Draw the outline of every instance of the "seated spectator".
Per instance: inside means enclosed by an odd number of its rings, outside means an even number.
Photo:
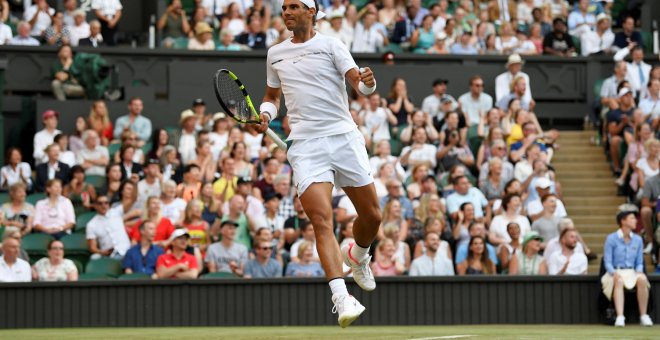
[[[494,201],[502,198],[506,184],[510,179],[503,176],[503,161],[497,157],[492,157],[488,163],[489,167],[488,176],[481,184],[480,188],[490,205],[493,205]]]
[[[391,199],[395,199],[399,201],[401,205],[401,213],[405,220],[411,220],[414,216],[414,210],[411,202],[403,193],[403,188],[401,182],[396,179],[390,179],[386,184],[387,191],[387,195],[382,198],[380,202],[381,208],[384,208],[385,204],[391,200]]]
[[[642,96],[639,105],[639,109],[641,109],[645,117],[649,117],[652,121],[654,126],[660,126],[660,79],[652,78],[648,80],[647,92],[646,96]]]
[[[147,198],[152,197],[159,197],[162,191],[161,186],[162,178],[162,174],[160,168],[160,163],[158,159],[150,159],[145,163],[144,174],[144,178],[137,183],[138,197],[138,201],[140,205],[145,202]]]
[[[196,127],[196,116],[192,110],[188,109],[181,112],[180,119],[179,121],[182,128],[178,133],[178,151],[181,156],[181,160],[185,166],[194,160],[196,156],[197,134]]]
[[[494,159],[498,159],[501,165],[501,174],[499,175],[500,179],[505,181],[505,183],[514,178],[514,166],[508,161],[506,143],[501,139],[495,139],[491,144],[490,149],[490,156],[488,161],[483,163],[480,167],[479,177],[478,181],[480,186],[485,186],[486,181],[490,179],[492,184],[498,183],[491,178],[490,177],[490,170],[491,166],[490,162]],[[497,130],[501,130],[498,127]],[[485,145],[481,146],[485,148]]]
[[[122,11],[123,7],[120,0],[92,0],[91,8],[94,12],[96,17],[101,23],[101,32],[106,43],[110,46],[116,46],[116,33],[118,29],[118,23],[122,16]]]
[[[539,54],[536,49],[536,47],[532,41],[528,37],[526,32],[519,29],[516,31],[516,35],[518,42],[517,46],[514,48],[514,52],[523,55],[534,55]]]
[[[566,229],[576,230],[577,234],[578,242],[574,251],[578,252],[583,253],[588,256],[591,254],[590,250],[585,252],[586,245],[581,236],[577,231],[573,222],[570,218],[565,217],[561,219],[559,225],[560,235]],[[554,252],[561,251],[562,247],[559,237],[554,238],[546,241],[545,244],[545,248],[543,254],[545,260],[549,264],[549,258]],[[596,258],[597,256],[593,257]]]
[[[461,165],[467,167],[472,167],[474,164],[474,157],[466,142],[463,142],[462,137],[462,133],[453,129],[449,129],[443,132],[446,137],[438,149],[436,156],[440,163],[440,168],[444,171],[446,171],[457,165]]]
[[[152,243],[164,249],[166,249],[169,245],[169,240],[175,228],[171,221],[167,218],[162,216],[161,202],[158,196],[148,196],[144,205],[144,211],[140,219],[129,232],[129,236],[134,244],[141,242],[141,236],[139,226],[140,226],[147,222],[153,223],[156,227],[154,235],[150,238]]]
[[[240,243],[235,242],[238,224],[230,220],[225,220],[220,225],[220,232],[222,236],[221,241],[211,244],[207,250],[204,261],[206,264],[209,272],[221,272],[232,273],[237,276],[243,276],[245,264],[248,260],[248,251],[247,247]]]
[[[52,67],[53,80],[51,84],[53,94],[57,100],[63,101],[67,99],[67,97],[84,97],[86,92],[84,87],[80,83],[79,79],[81,76],[80,72],[74,63],[73,54],[71,47],[67,45],[63,45],[58,50],[58,60]]]
[[[20,238],[9,237],[5,238],[3,236],[2,249],[2,255],[0,258],[0,282],[30,282],[32,279],[32,273],[29,262],[19,258],[21,243]]]
[[[543,209],[540,217],[532,223],[531,230],[536,231],[544,240],[549,240],[559,236],[559,224],[561,217],[556,216],[557,205],[557,197],[553,194],[547,194],[541,198]],[[541,243],[541,249],[545,249],[545,244]]]
[[[496,40],[496,49],[501,52],[501,54],[507,55],[513,53],[513,49],[518,45],[518,41],[515,35],[515,31],[511,23],[507,22],[503,22],[500,27],[500,36]]]
[[[476,55],[480,53],[475,46],[471,43],[472,35],[472,31],[464,31],[461,36],[459,42],[457,42],[452,45],[450,50],[451,54],[470,55]]]
[[[381,106],[381,98],[377,91],[368,96],[369,100],[368,103],[363,110],[359,112],[360,117],[363,122],[365,127],[369,131],[372,143],[377,144],[382,141],[389,141],[391,138],[389,126],[397,126],[397,120],[390,110]]]
[[[136,183],[142,178],[144,174],[143,169],[141,164],[134,161],[135,148],[131,144],[126,144],[121,147],[119,153],[122,176],[122,181],[129,180]]]
[[[34,231],[49,234],[56,239],[60,239],[69,234],[75,225],[75,216],[73,206],[70,200],[62,196],[62,182],[58,179],[50,179],[46,185],[46,190],[47,198],[38,201],[35,208],[34,227]]]
[[[241,13],[240,5],[236,2],[232,2],[227,6],[221,21],[221,29],[228,29],[234,37],[246,31],[246,22]]]
[[[121,172],[120,165],[116,163],[112,163],[106,167],[106,181],[101,189],[100,189],[98,194],[109,196],[111,204],[119,201],[119,196],[120,188],[122,183],[121,178]]]
[[[487,199],[479,189],[475,187],[472,187],[467,177],[463,176],[457,176],[453,181],[455,192],[448,196],[447,201],[447,210],[453,220],[457,220],[459,208],[462,204],[468,202],[472,204],[475,210],[475,218],[480,219],[490,214],[490,208]],[[486,207],[486,213],[484,213],[484,207]]]
[[[76,154],[69,149],[69,136],[65,134],[57,134],[54,139],[54,144],[57,144],[59,147],[59,156],[58,160],[63,163],[67,165],[71,168],[77,165],[76,160]]]
[[[164,254],[163,249],[154,243],[154,238],[157,233],[157,228],[156,224],[150,220],[146,220],[139,224],[139,243],[128,249],[122,261],[122,266],[125,274],[140,273],[147,274],[153,279],[158,278],[156,271],[156,266],[158,257]]]
[[[119,188],[119,201],[111,205],[111,213],[122,218],[125,225],[130,226],[137,222],[141,215],[143,206],[140,206],[137,200],[137,192],[136,184],[131,181],[123,181]]]
[[[213,40],[213,29],[207,23],[203,22],[199,22],[194,29],[195,33],[195,37],[189,40],[187,48],[190,50],[204,50],[208,51],[211,50],[215,50],[215,44]]]
[[[163,37],[162,45],[167,48],[172,48],[176,39],[186,37],[190,31],[189,23],[186,17],[186,14],[182,7],[181,0],[172,0],[169,5],[159,19],[157,23],[157,28],[161,33]]]
[[[74,22],[70,25],[65,23],[65,27],[69,30],[71,46],[75,47],[79,45],[79,41],[85,38],[89,38],[91,33],[90,25],[86,21],[86,14],[84,10],[80,9],[73,12],[73,16]],[[64,18],[66,22],[66,15]]]
[[[447,34],[445,32],[441,30],[435,34],[435,39],[434,43],[431,47],[427,49],[427,54],[432,54],[445,55],[450,53],[449,48],[448,50],[446,42],[447,38]]]
[[[101,140],[101,145],[107,146],[113,138],[113,127],[112,123],[109,118],[109,113],[106,105],[103,100],[97,100],[92,104],[88,118],[88,122],[89,128],[95,131],[100,136]]]
[[[150,120],[142,115],[141,114],[144,108],[142,100],[138,97],[134,97],[129,100],[128,104],[129,114],[118,118],[115,123],[113,135],[115,139],[120,139],[123,133],[129,130],[135,132],[140,140],[138,146],[140,147],[144,145],[144,143],[150,139],[152,131],[152,125]]]
[[[553,21],[553,31],[547,34],[544,38],[543,46],[544,48],[544,54],[549,55],[569,57],[575,55],[576,51],[572,36],[566,32],[566,23],[560,18],[555,18]]]
[[[509,275],[544,275],[548,274],[546,261],[539,253],[544,239],[535,231],[529,231],[523,238],[522,247],[522,251],[514,255],[511,259],[509,267]]]
[[[311,248],[312,254],[313,255],[312,259],[317,262],[320,262],[316,242],[316,237],[312,223],[305,223],[300,226],[300,239],[293,243],[290,249],[291,262],[299,262],[302,260],[299,256],[299,247],[304,243],[309,243]]]
[[[646,179],[650,178],[660,173],[659,165],[660,157],[660,141],[654,138],[650,138],[645,144],[646,157],[640,157],[635,164],[637,183],[631,183],[631,188],[637,191],[637,199],[641,198],[643,191],[639,189],[643,189],[645,185]]]
[[[397,118],[397,125],[395,129],[393,126],[392,133],[399,133],[399,128],[408,123],[407,119],[414,111],[414,104],[412,103],[413,99],[408,96],[406,82],[401,78],[395,78],[392,83],[387,101],[387,106]]]
[[[507,243],[503,243],[499,248],[498,257],[501,267],[502,274],[508,274],[511,262],[511,260],[515,258],[516,255],[522,253],[522,248],[520,234],[520,226],[515,222],[510,222],[507,226],[507,232],[512,242]]]
[[[560,234],[559,238],[561,245],[561,251],[557,251],[552,254],[547,261],[548,265],[548,275],[583,275],[587,273],[588,265],[588,261],[583,252],[575,251],[578,244],[577,232],[573,229],[564,229]]]
[[[320,31],[322,34],[336,38],[343,42],[346,47],[349,48],[351,47],[353,40],[353,32],[343,25],[344,14],[339,11],[331,11],[328,16],[329,25],[323,26]],[[268,42],[267,45],[268,47],[272,46],[272,42],[269,46]],[[276,38],[270,40],[276,40]],[[279,33],[276,34],[279,36]]]
[[[182,219],[186,205],[186,202],[182,199],[176,196],[177,183],[171,180],[167,180],[162,182],[161,204],[162,202],[162,215],[170,220],[174,225],[179,224]]]
[[[485,226],[482,222],[475,222],[470,225],[468,229],[469,234],[470,238],[479,237],[486,240],[487,232]],[[468,256],[469,242],[459,245],[456,249],[455,263],[458,264],[465,260]],[[487,242],[486,243],[486,248],[488,252],[488,257],[496,266],[499,262],[496,251],[494,246]]]
[[[545,34],[549,33],[550,29],[545,32],[543,30],[542,25],[549,25],[544,22],[542,24],[536,23],[532,24],[530,28],[529,41],[534,45],[535,49],[535,54],[539,55],[543,53],[543,42]]]
[[[189,244],[194,247],[199,248],[204,254],[210,242],[209,233],[209,226],[207,222],[202,219],[202,214],[204,206],[200,200],[196,199],[191,199],[188,203],[185,210],[183,219],[180,225],[189,231],[190,239]]]
[[[470,91],[465,93],[459,97],[458,102],[459,102],[467,124],[469,126],[477,125],[481,119],[493,106],[493,101],[492,97],[483,91],[484,87],[484,80],[479,76],[474,76],[470,78],[469,84],[470,86]]]
[[[52,19],[55,14],[55,9],[51,8],[48,4],[46,0],[35,0],[31,6],[25,8],[25,10],[23,13],[23,21],[28,22],[32,26],[32,30],[30,31],[30,35],[34,37],[41,37],[46,29],[52,24]]]
[[[7,45],[25,46],[39,46],[40,42],[36,39],[29,35],[32,29],[31,23],[24,21],[20,21],[17,26],[17,35],[13,37],[8,40]]]
[[[206,183],[212,183],[215,178],[217,168],[216,164],[218,163],[213,159],[211,148],[211,144],[209,141],[200,139],[197,143],[196,152],[196,158],[191,161],[188,166],[192,166],[194,165],[197,169],[198,175],[197,173],[196,179]],[[185,180],[185,167],[184,169],[184,182]]]
[[[89,37],[80,39],[78,42],[78,46],[90,46],[96,48],[100,46],[105,46],[101,32],[101,24],[99,20],[91,20],[89,24],[89,28],[90,32]]]
[[[534,109],[536,104],[533,99],[527,100],[525,98],[525,94],[527,86],[527,83],[524,77],[518,76],[513,79],[510,85],[510,93],[501,98],[497,103],[496,106],[502,110],[507,110],[510,106],[511,101],[515,99],[520,100],[520,106],[522,109],[530,111]]]
[[[105,173],[105,168],[109,163],[109,155],[108,150],[106,147],[99,145],[99,137],[95,130],[88,130],[83,133],[83,139],[86,146],[81,150],[80,150],[77,156],[77,163],[81,165],[85,171],[85,175],[96,175],[103,176]]]
[[[576,5],[575,10],[570,13],[568,19],[568,25],[569,33],[573,36],[580,38],[589,32],[592,32],[596,27],[596,19],[595,14],[588,12],[590,0],[579,0]]]
[[[236,37],[236,42],[239,44],[244,45],[248,47],[253,50],[266,50],[266,36],[263,31],[263,27],[262,20],[259,15],[253,15],[250,17],[248,17],[247,24],[247,31],[241,34]]]
[[[411,45],[414,53],[424,54],[428,53],[428,49],[432,47],[434,43],[435,37],[435,32],[436,32],[433,28],[434,20],[432,15],[427,14],[422,17],[421,24],[413,33],[411,39]]]
[[[518,224],[520,228],[520,234],[522,238],[531,230],[528,218],[520,214],[522,204],[521,197],[516,194],[512,194],[502,197],[502,206],[503,211],[502,214],[495,216],[491,222],[489,230],[489,241],[495,245],[506,244],[512,242],[507,231],[507,225],[512,222],[514,222]]]
[[[281,239],[283,235],[283,231],[285,219],[284,217],[278,214],[282,198],[282,195],[276,192],[273,192],[265,195],[264,200],[265,213],[263,217],[265,219],[266,225],[271,231],[276,239]]]
[[[254,259],[248,260],[245,265],[243,278],[269,278],[282,277],[283,272],[281,264],[276,260],[272,258],[272,254],[275,248],[274,248],[273,244],[265,241],[261,241],[255,245],[256,256]]]
[[[0,212],[0,225],[5,226],[5,232],[10,232],[15,231],[20,233],[19,236],[23,236],[31,232],[33,227],[33,220],[35,212],[35,209],[33,205],[25,201],[26,195],[26,186],[22,182],[18,182],[9,187],[9,201],[2,204]]]
[[[188,241],[190,237],[186,229],[177,229],[171,236],[170,240],[171,248],[171,252],[159,255],[156,264],[156,272],[159,279],[171,278],[186,279],[196,279],[200,271],[197,259],[194,255],[189,254],[186,250],[188,245]]]
[[[58,12],[52,16],[52,25],[45,29],[44,34],[44,39],[48,45],[55,46],[71,45],[71,33],[68,27],[64,26],[63,17],[62,12]]]
[[[375,151],[370,159],[370,163],[372,171],[377,174],[379,170],[384,163],[389,163],[393,166],[394,170],[392,177],[402,181],[405,175],[405,171],[401,165],[399,161],[398,157],[391,155],[391,146],[389,141],[384,140],[376,143]],[[385,184],[386,181],[382,183]]]
[[[109,210],[110,204],[108,196],[100,196],[96,198],[95,206],[96,214],[88,223],[86,229],[86,237],[89,250],[92,254],[92,258],[98,258],[105,256],[117,259],[122,259],[131,245],[121,215]]]
[[[22,154],[19,148],[11,147],[7,150],[6,157],[7,164],[0,169],[0,189],[6,190],[13,185],[20,182],[24,184],[30,192],[32,189],[32,171],[30,165],[27,163],[22,161]]]
[[[645,253],[651,253],[653,247],[654,233],[655,227],[652,221],[654,216],[657,219],[660,215],[660,211],[657,210],[658,197],[660,197],[660,174],[657,174],[647,179],[643,188],[641,198],[641,209],[640,213],[642,221],[642,225],[644,230],[646,246],[644,250]]]
[[[485,239],[480,236],[472,236],[468,245],[467,255],[466,259],[456,264],[457,275],[472,275],[495,274],[496,270],[495,263],[490,259],[485,247],[486,243]]]
[[[290,262],[286,268],[285,276],[290,277],[322,277],[326,275],[320,263],[316,260],[313,243],[309,241],[303,241],[294,253],[299,260],[296,262]],[[294,248],[292,246],[292,253],[294,252]],[[311,224],[309,224],[310,228]]]
[[[621,163],[620,146],[623,141],[624,130],[628,125],[629,120],[632,116],[634,109],[634,99],[632,91],[628,87],[623,87],[618,91],[619,104],[618,108],[609,112],[607,116],[607,124],[608,128],[610,149],[609,151],[615,173],[621,173]]]
[[[582,34],[580,38],[581,40],[581,52],[582,56],[609,54],[611,53],[615,37],[610,28],[610,17],[604,13],[600,13],[596,19],[597,23],[594,31],[589,31]]]
[[[533,187],[536,193],[535,198],[527,200],[526,207],[527,214],[533,222],[538,219],[545,213],[544,211],[545,207],[541,198],[552,194],[552,190],[553,182],[545,178],[539,178],[534,181],[534,186],[530,185],[530,193]],[[552,216],[559,218],[567,217],[565,206],[559,198],[553,195],[555,198],[554,200],[556,207],[552,209],[554,212]],[[545,239],[550,239],[553,237],[548,237],[544,236]]]
[[[64,20],[63,18],[64,25],[69,26],[73,26],[75,23],[74,12],[77,10],[78,6],[77,0],[64,0],[63,3],[64,10],[62,11],[64,15]]]
[[[614,43],[615,49],[621,49],[625,48],[629,46],[630,42],[634,42],[638,46],[644,47],[643,39],[640,32],[635,30],[635,18],[630,15],[625,16],[621,25],[623,30],[615,34]]]
[[[413,260],[410,269],[410,276],[454,276],[454,270],[451,257],[451,250],[447,242],[440,240],[440,235],[434,232],[430,232],[425,235],[424,242],[424,253]]]
[[[140,145],[140,140],[138,136],[135,132],[129,130],[124,132],[121,136],[121,146],[119,152],[114,153],[113,161],[117,163],[127,162],[131,161],[132,163],[136,163],[140,165],[144,163],[145,159],[144,153]],[[126,161],[122,160],[123,154],[122,156],[121,149],[129,146],[133,148],[132,157],[126,157]],[[128,166],[129,164],[123,165]],[[129,173],[133,173],[132,171]],[[142,176],[142,174],[139,175]]]
[[[527,187],[534,175],[534,170],[533,166],[536,161],[540,160],[541,156],[541,152],[539,144],[532,144],[525,150],[525,158],[516,163],[514,170],[514,178],[523,183],[523,187]]]
[[[96,198],[96,191],[93,185],[86,183],[84,171],[81,166],[75,165],[70,172],[70,180],[63,190],[63,196],[67,197],[72,202],[76,216],[78,216],[88,211],[93,208],[93,203]]]
[[[72,260],[64,258],[64,245],[61,241],[55,240],[51,240],[48,244],[48,257],[42,258],[35,263],[32,267],[32,279],[35,281],[49,282],[60,281],[77,281],[79,275],[77,267]]]
[[[408,5],[406,8],[406,15],[401,15],[401,19],[395,23],[391,38],[390,39],[393,43],[400,44],[404,49],[409,47],[413,32],[415,32],[417,26],[414,21],[419,11],[415,6]]]
[[[519,76],[523,77],[527,86],[525,88],[525,92],[523,96],[523,101],[532,102],[531,86],[530,79],[528,75],[521,70],[524,63],[523,59],[517,54],[513,54],[508,57],[506,65],[507,71],[497,76],[495,80],[495,93],[496,91],[495,102],[499,102],[500,100],[511,92],[511,84],[513,80]]]
[[[619,230],[608,235],[604,247],[604,265],[606,272],[601,279],[603,294],[614,303],[616,314],[615,328],[625,326],[624,305],[624,290],[636,289],[641,326],[652,326],[653,322],[647,313],[650,284],[647,277],[644,273],[643,244],[642,238],[633,232],[637,224],[637,219],[633,211],[622,211],[617,216],[617,222],[619,226]]]
[[[60,155],[60,148],[58,144],[51,144],[46,148],[47,162],[39,164],[36,168],[35,191],[38,192],[44,192],[46,184],[49,180],[58,179],[64,184],[68,184],[70,177],[70,169],[68,165],[59,161]]]
[[[61,151],[64,152],[69,149],[76,154],[84,148],[84,142],[82,138],[82,135],[88,128],[86,120],[82,116],[78,116],[75,121],[75,131],[71,134],[69,142],[66,146],[70,144],[71,148],[64,148],[65,145],[61,145]]]
[[[541,152],[548,155],[548,162],[551,157],[553,152],[552,148],[547,147],[545,142],[542,136],[545,134],[541,131],[538,131],[536,124],[532,116],[532,114],[524,110],[520,110],[516,116],[516,120],[519,122],[526,121],[521,125],[517,123],[512,127],[512,134],[508,137],[512,143],[510,145],[510,158],[516,162],[521,159],[529,145],[534,144],[538,145]],[[519,125],[522,131],[522,138],[515,141],[514,134],[517,136],[518,132],[513,132]],[[526,118],[521,116],[526,116]]]
[[[436,147],[428,142],[428,138],[425,127],[421,126],[414,129],[412,136],[412,143],[410,146],[406,146],[401,152],[400,159],[402,165],[410,168],[417,165],[425,165],[430,168],[435,168],[436,164],[436,154],[437,150]]]

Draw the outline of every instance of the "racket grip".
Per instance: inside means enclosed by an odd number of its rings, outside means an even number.
[[[268,135],[277,145],[281,149],[286,151],[288,147],[287,146],[281,139],[272,129],[268,128],[267,132],[266,130],[266,135]]]

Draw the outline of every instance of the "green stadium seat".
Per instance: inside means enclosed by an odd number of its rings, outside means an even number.
[[[173,48],[176,49],[187,49],[189,40],[189,39],[184,37],[182,38],[178,38],[174,40]]]
[[[79,281],[89,281],[106,280],[110,280],[114,279],[114,278],[108,275],[101,274],[95,273],[84,273],[79,275]]]
[[[146,159],[146,155],[150,152],[152,148],[152,144],[151,142],[147,142],[141,147]]]
[[[47,256],[48,250],[48,243],[55,238],[50,235],[39,233],[27,234],[29,235],[24,236],[21,242],[21,247],[30,255],[31,263],[34,256],[36,262],[40,258]]]
[[[579,57],[581,54],[581,40],[578,38],[574,36],[571,36],[574,44],[575,46],[575,51]]]
[[[114,157],[115,153],[119,151],[121,147],[121,144],[119,143],[110,143],[107,148],[109,153],[110,159],[114,159]]]
[[[64,246],[65,257],[79,262],[83,265],[89,261],[90,252],[89,252],[85,233],[73,233],[62,238],[61,240]]]
[[[30,203],[34,205],[40,200],[44,199],[47,197],[45,193],[35,193],[28,195],[26,198],[26,202]]]
[[[651,33],[649,32],[644,31],[640,31],[641,36],[642,38],[642,42],[644,45],[644,52],[647,53],[653,53],[653,37]]]
[[[85,183],[90,184],[96,189],[99,190],[103,188],[105,186],[106,182],[106,176],[96,175],[86,175],[85,178]]]
[[[600,95],[603,83],[604,83],[605,79],[598,79],[594,84],[593,92],[595,99],[600,99]]]
[[[90,260],[87,264],[85,273],[105,275],[111,277],[116,278],[122,274],[121,262],[118,260],[106,257],[94,260]]]
[[[9,201],[9,193],[7,192],[0,192],[0,204],[3,204]]]
[[[87,213],[80,214],[76,219],[76,223],[74,232],[77,233],[85,233],[86,227],[88,223],[96,214],[95,212],[85,212]]]
[[[205,274],[200,278],[205,279],[221,279],[234,278],[238,278],[233,273],[223,272],[216,272],[212,273],[209,273]]]
[[[84,268],[83,264],[79,261],[75,259],[69,258],[67,259],[71,260],[74,263],[78,271],[78,273],[79,275],[83,273],[84,272]]]
[[[148,274],[142,273],[133,273],[129,274],[124,274],[118,277],[120,278],[117,279],[122,280],[150,280],[151,278]]]

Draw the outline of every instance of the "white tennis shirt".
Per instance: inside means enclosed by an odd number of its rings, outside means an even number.
[[[279,44],[273,46],[268,50],[267,63],[267,85],[272,88],[281,88],[284,95],[291,132],[287,140],[316,138],[346,133],[356,129],[356,124],[352,119],[349,111],[345,80],[346,72],[357,66],[346,46],[338,39],[322,35],[316,32],[315,36],[303,43],[294,43],[289,39]]]

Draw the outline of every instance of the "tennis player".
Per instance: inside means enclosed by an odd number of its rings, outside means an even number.
[[[267,60],[267,88],[260,110],[262,124],[257,127],[262,133],[266,130],[269,122],[276,118],[282,92],[285,98],[291,132],[287,139],[293,143],[288,150],[288,159],[293,169],[294,183],[303,206],[313,225],[316,236],[318,253],[332,292],[333,313],[338,313],[338,321],[341,327],[349,326],[366,309],[353,296],[349,295],[343,278],[342,261],[352,269],[354,279],[362,289],[369,291],[374,290],[376,286],[370,267],[369,247],[376,235],[381,220],[379,206],[370,170],[370,166],[364,139],[350,115],[345,81],[365,96],[375,92],[376,84],[372,71],[368,68],[359,70],[347,48],[340,40],[313,31],[316,20],[323,17],[325,13],[319,11],[315,0],[283,0],[282,15],[287,29],[293,32],[293,37],[269,48]],[[343,188],[359,213],[353,228],[355,243],[340,249],[334,235],[331,199],[333,184]]]

